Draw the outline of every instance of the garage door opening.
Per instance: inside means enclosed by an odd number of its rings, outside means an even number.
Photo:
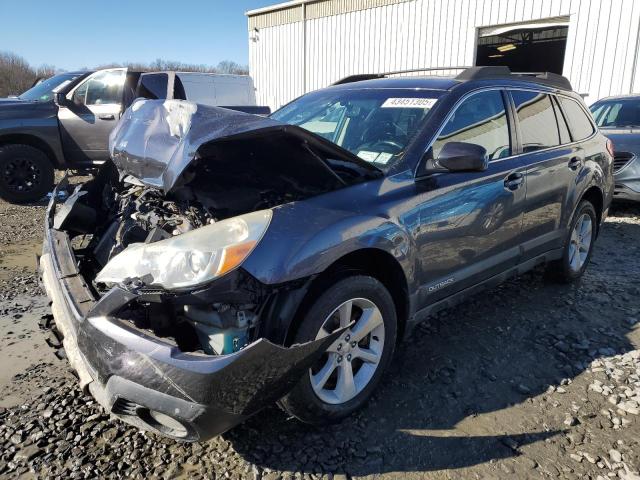
[[[476,66],[506,66],[515,72],[541,72],[548,71],[562,75],[569,24],[569,17],[555,17],[555,18],[517,24],[513,24],[482,28],[478,29],[478,34],[476,56]]]

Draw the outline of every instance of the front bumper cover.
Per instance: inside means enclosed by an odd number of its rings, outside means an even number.
[[[630,160],[618,171],[614,175],[615,188],[614,193],[614,200],[622,200],[627,201],[640,202],[640,157],[634,154]]]
[[[42,281],[51,300],[55,323],[64,337],[63,344],[71,365],[78,373],[83,389],[88,390],[107,411],[128,423],[172,437],[192,441],[208,439],[231,428],[287,393],[318,358],[341,333],[342,329],[323,339],[286,348],[274,344],[265,339],[259,339],[235,354],[214,356],[183,353],[175,346],[143,333],[111,314],[139,294],[116,287],[97,302],[78,270],[68,234],[53,228],[57,194],[55,190],[46,213],[43,253],[39,265]]]

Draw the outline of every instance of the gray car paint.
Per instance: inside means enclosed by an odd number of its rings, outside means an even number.
[[[640,128],[634,127],[628,128],[605,128],[601,129],[602,133],[612,140],[615,151],[632,153],[635,156],[630,161],[614,174],[616,186],[615,198],[640,202],[640,161],[638,158],[640,155]]]
[[[382,252],[393,258],[402,269],[410,295],[409,311],[412,317],[433,304],[526,263],[560,257],[569,222],[580,199],[589,188],[597,187],[602,196],[602,206],[607,206],[612,194],[610,159],[605,152],[605,139],[596,131],[588,139],[530,153],[516,155],[491,162],[486,172],[444,173],[416,179],[416,170],[422,156],[408,153],[417,146],[425,152],[444,120],[426,123],[427,144],[414,143],[400,162],[406,169],[382,178],[371,180],[275,208],[270,227],[259,244],[243,265],[244,270],[266,285],[280,284],[317,275],[347,254],[365,249]],[[212,111],[203,110],[201,117],[192,112],[184,139],[147,126],[147,115],[141,111],[139,118],[132,108],[128,119],[115,131],[112,140],[112,154],[122,174],[133,174],[145,182],[168,190],[195,156],[199,146],[212,140],[279,124],[260,117],[238,114],[228,126],[211,122]],[[448,112],[464,98],[487,89],[523,88],[522,83],[498,85],[493,81],[490,87],[461,84],[439,102],[441,110]],[[488,228],[482,225],[486,212],[496,205],[502,206],[503,216]],[[129,144],[129,140],[149,138],[153,130],[155,143],[164,147],[150,152],[145,139],[143,151]],[[527,181],[513,191],[505,188],[505,182],[517,172],[526,174]],[[568,163],[578,156],[581,168],[571,168]],[[554,90],[536,84],[537,91],[556,94]],[[148,108],[157,110],[158,105],[147,102]],[[118,148],[118,141],[124,141],[126,148]]]

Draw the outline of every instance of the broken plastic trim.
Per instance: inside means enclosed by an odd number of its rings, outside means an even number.
[[[61,273],[59,266],[74,260],[67,235],[51,228],[55,199],[54,195],[49,207],[46,220],[45,247],[40,266],[47,291],[54,304],[55,321],[65,333],[65,349],[72,349],[77,355],[69,356],[74,368],[87,374],[85,380],[92,392],[104,391],[110,380],[116,376],[151,392],[151,396],[161,396],[167,409],[174,403],[179,406],[186,401],[195,407],[202,406],[234,416],[237,423],[286,394],[309,368],[348,327],[343,328],[322,339],[288,347],[282,347],[262,338],[233,354],[214,356],[191,355],[183,353],[174,346],[163,343],[130,328],[118,321],[112,313],[137,297],[139,293],[115,287],[83,315],[73,306],[76,296],[87,288],[78,272]],[[232,427],[228,416],[223,419],[203,415],[197,419],[184,417],[183,420],[210,437]],[[113,399],[128,393],[110,390],[107,396],[95,395],[106,409],[111,409]],[[153,399],[149,398],[147,406],[142,402],[143,407],[154,408]]]

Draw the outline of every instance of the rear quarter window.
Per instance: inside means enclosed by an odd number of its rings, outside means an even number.
[[[566,97],[559,97],[560,102],[567,118],[574,142],[585,139],[592,135],[594,131],[593,123],[587,114],[577,101]]]

